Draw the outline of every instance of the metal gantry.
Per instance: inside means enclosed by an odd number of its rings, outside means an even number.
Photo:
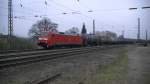
[[[12,0],[8,0],[8,35],[11,36],[13,35],[13,13]]]
[[[140,40],[140,18],[138,18],[138,29],[137,40]],[[150,9],[150,6],[143,6],[145,7],[141,7],[141,9]],[[129,8],[129,10],[135,10],[140,9],[136,7],[134,8]],[[146,31],[147,31],[147,30],[146,29]]]

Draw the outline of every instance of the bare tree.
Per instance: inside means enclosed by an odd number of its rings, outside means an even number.
[[[72,28],[66,31],[65,30],[65,34],[70,34],[74,35],[79,34],[79,29],[76,27],[72,27]]]
[[[38,21],[34,24],[32,26],[28,33],[30,37],[35,38],[38,36],[47,34],[49,32],[55,32],[56,34],[57,30],[58,24],[57,24],[53,22],[49,19],[47,18],[43,18],[42,20]]]

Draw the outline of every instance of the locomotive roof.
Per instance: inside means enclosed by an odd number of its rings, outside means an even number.
[[[65,35],[76,36],[81,36],[78,34],[65,34],[64,32],[60,32],[56,33],[48,32],[51,34],[55,34],[59,35],[57,34],[61,35]]]

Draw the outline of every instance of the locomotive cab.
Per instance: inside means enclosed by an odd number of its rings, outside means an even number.
[[[38,39],[38,45],[46,48],[47,46],[48,48],[48,36],[39,36]]]
[[[42,36],[39,36],[38,39],[38,45],[42,47],[47,49],[48,48],[52,47],[53,46],[52,43],[52,37],[54,34],[50,32],[49,33]]]

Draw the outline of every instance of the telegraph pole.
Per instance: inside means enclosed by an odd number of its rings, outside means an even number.
[[[138,18],[138,30],[137,39],[139,42],[140,38],[140,18]]]
[[[12,0],[8,0],[8,35],[10,38],[13,34],[13,13]]]
[[[95,35],[95,20],[93,20],[93,35]]]
[[[146,29],[145,33],[146,31],[146,42],[148,39],[148,30]]]
[[[122,37],[124,40],[124,35],[125,31],[123,29],[122,33]]]
[[[146,38],[144,46],[148,46],[148,32],[146,28],[145,32],[146,36],[145,34]]]

